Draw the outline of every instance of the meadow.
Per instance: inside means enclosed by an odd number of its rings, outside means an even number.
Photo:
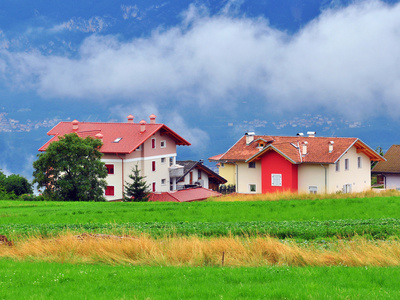
[[[0,232],[15,242],[15,247],[0,245],[0,299],[30,298],[34,299],[53,298],[140,299],[191,298],[195,299],[214,298],[282,298],[305,299],[335,298],[342,299],[399,297],[400,289],[395,279],[400,275],[400,194],[391,193],[348,198],[341,195],[330,195],[320,198],[305,198],[293,199],[291,195],[245,197],[235,200],[236,195],[195,203],[125,203],[0,201]]]

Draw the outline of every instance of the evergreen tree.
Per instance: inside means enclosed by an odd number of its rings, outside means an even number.
[[[127,201],[143,202],[148,201],[149,195],[149,185],[145,182],[145,177],[140,175],[140,172],[137,165],[135,165],[135,169],[132,170],[132,174],[129,175],[129,178],[132,179],[132,182],[124,182],[126,183],[125,188],[124,200]]]

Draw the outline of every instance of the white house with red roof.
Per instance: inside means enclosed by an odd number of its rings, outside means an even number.
[[[53,136],[48,142],[39,149],[39,151],[45,151],[51,142],[58,140],[60,136],[67,134],[74,133],[83,138],[88,136],[102,140],[103,144],[100,150],[103,154],[102,160],[106,165],[108,171],[108,175],[106,179],[108,184],[105,194],[107,200],[115,200],[122,199],[125,186],[125,182],[130,180],[128,175],[132,174],[132,170],[136,164],[153,192],[166,192],[172,190],[176,190],[176,179],[183,175],[183,167],[176,165],[176,150],[178,145],[188,146],[191,144],[165,125],[156,123],[156,116],[152,114],[150,117],[150,124],[143,120],[138,123],[134,123],[134,117],[129,114],[127,123],[78,122],[77,120],[70,122],[60,122],[46,134]]]
[[[314,132],[309,132],[307,137],[302,134],[295,136],[257,136],[253,133],[248,133],[240,139],[224,153],[208,159],[218,163],[219,174],[228,180],[227,184],[235,184],[237,193],[265,193],[289,191],[294,192],[320,193],[351,192],[361,192],[371,188],[371,173],[370,169],[371,161],[382,161],[386,160],[358,138],[348,138],[316,137]]]

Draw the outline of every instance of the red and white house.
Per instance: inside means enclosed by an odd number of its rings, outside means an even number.
[[[45,151],[51,142],[56,141],[65,134],[74,133],[83,138],[90,136],[91,137],[101,139],[103,144],[100,150],[103,154],[102,160],[106,165],[108,171],[108,175],[106,179],[108,184],[105,194],[107,200],[115,200],[122,199],[124,190],[125,182],[130,181],[129,177],[136,164],[153,192],[166,192],[172,190],[176,190],[176,179],[183,175],[183,167],[176,166],[176,151],[177,145],[183,145],[188,146],[191,144],[169,128],[163,124],[157,124],[155,115],[150,115],[150,124],[143,120],[138,123],[134,123],[134,117],[129,114],[127,123],[78,122],[77,120],[70,122],[61,122],[51,129],[47,134],[53,137],[44,145],[38,151]]]
[[[267,193],[288,191],[295,192],[322,193],[332,193],[340,191],[347,192],[361,192],[371,188],[371,182],[370,161],[382,161],[386,160],[358,138],[346,138],[316,137],[314,132],[309,132],[307,138],[302,134],[295,136],[255,136],[253,132],[246,134],[225,153],[208,159],[218,163],[219,174],[228,180],[227,184],[235,184],[238,193]]]

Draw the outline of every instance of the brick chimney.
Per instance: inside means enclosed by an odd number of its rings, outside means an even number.
[[[128,114],[127,120],[128,118],[128,123],[134,123],[134,116],[130,114],[129,116]]]
[[[140,124],[140,131],[141,133],[145,132],[146,128],[146,122],[145,120],[141,120],[139,124]]]
[[[156,122],[156,116],[153,114],[151,114],[150,117],[150,124],[155,124]]]
[[[76,120],[72,121],[72,129],[73,131],[77,131],[79,126],[78,127],[79,122],[75,119]]]

